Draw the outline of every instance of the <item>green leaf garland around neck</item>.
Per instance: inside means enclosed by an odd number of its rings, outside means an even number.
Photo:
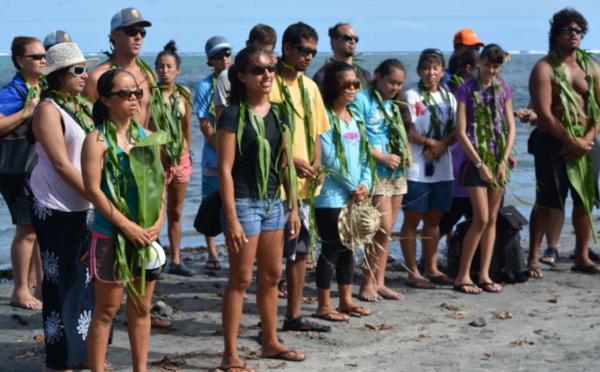
[[[241,99],[239,106],[239,121],[236,135],[240,154],[242,153],[242,145],[245,126],[249,121],[256,133],[255,139],[258,150],[257,163],[255,168],[259,199],[266,201],[268,197],[267,193],[269,176],[271,167],[271,155],[273,150],[278,152],[277,158],[279,161],[280,149],[272,149],[269,141],[266,137],[265,123],[263,118],[254,114],[251,107],[248,103],[246,99]]]
[[[38,79],[39,90],[35,87],[31,86],[31,85],[19,72],[19,75],[23,81],[27,90],[27,94],[23,108],[23,115],[33,99],[40,97],[40,92],[46,85],[46,81],[45,76],[40,76]]]
[[[138,225],[144,229],[150,228],[158,219],[163,203],[162,197],[164,186],[164,174],[157,146],[168,142],[168,135],[163,131],[158,131],[142,140],[139,131],[143,130],[133,119],[127,131],[127,137],[134,145],[129,154],[124,153],[118,154],[118,143],[116,125],[109,120],[105,120],[102,124],[101,131],[108,143],[107,148],[107,158],[104,168],[104,175],[109,191],[110,200],[119,211],[127,218],[133,221],[137,220]],[[136,304],[145,293],[146,264],[149,253],[150,246],[141,247],[132,250],[132,254],[128,258],[127,245],[131,244],[121,230],[113,226],[113,237],[115,244],[116,265],[121,275],[123,285],[127,287]],[[128,197],[128,187],[131,183],[137,185],[138,215],[133,217],[127,203]],[[139,292],[133,282],[139,259],[141,259],[141,283]],[[128,157],[131,172],[127,173],[120,167],[120,158],[124,156]]]
[[[418,87],[420,92],[423,97],[423,103],[430,113],[430,126],[426,137],[435,139],[435,140],[440,141],[448,135],[452,129],[454,120],[454,114],[450,99],[450,94],[446,88],[441,84],[438,85],[438,89],[441,96],[442,100],[446,102],[448,106],[448,119],[444,124],[439,117],[443,114],[441,109],[425,85],[419,82]]]
[[[376,89],[372,88],[371,91],[371,96],[374,97],[378,105],[380,111],[384,117],[384,121],[388,126],[389,134],[390,138],[388,144],[388,153],[401,157],[400,168],[403,174],[405,174],[406,167],[411,167],[413,163],[412,149],[409,142],[405,127],[398,104],[408,104],[400,101],[392,101],[391,112],[392,110],[392,116],[385,107],[384,102],[380,93]]]
[[[597,131],[598,120],[600,115],[600,111],[597,100],[600,93],[598,76],[591,57],[592,53],[577,49],[577,62],[586,74],[585,78],[588,84],[588,90],[582,97],[569,82],[556,51],[551,51],[549,58],[559,90],[559,97],[562,107],[562,114],[561,121],[564,125],[570,137],[576,141],[586,135],[590,130]],[[590,152],[586,155],[566,162],[567,174],[571,183],[582,200],[590,225],[595,243],[599,242],[593,222],[592,210],[594,205],[595,195],[592,160]],[[582,110],[582,105],[586,107],[586,111]],[[582,118],[586,118],[586,122],[582,122]]]
[[[493,100],[484,105],[482,95],[486,95],[487,89],[483,85],[479,77],[475,77],[476,87],[473,91],[472,94],[476,106],[474,110],[474,136],[477,152],[483,163],[489,168],[493,178],[491,185],[493,187],[500,187],[504,186],[497,179],[498,167],[505,162],[504,156],[506,149],[506,137],[508,129],[505,117],[500,115],[500,107],[504,107],[505,103],[504,93],[499,80],[494,77],[491,85]],[[506,175],[504,184],[509,182],[510,169],[505,163]],[[496,146],[496,155],[492,150],[491,145],[493,142]]]
[[[78,123],[87,135],[95,129],[95,124],[92,118],[92,106],[93,100],[86,97],[82,97],[80,93],[74,96],[69,94],[58,91],[52,91],[53,94],[58,103],[64,108],[68,110],[78,119]]]
[[[191,96],[185,88],[179,85],[172,86],[166,85],[155,85],[156,93],[150,96],[150,106],[152,121],[156,129],[164,131],[172,140],[160,148],[173,165],[179,165],[183,153],[185,148],[184,123],[184,116],[179,108],[182,104],[187,106],[191,101]],[[163,92],[164,89],[173,89],[169,99],[165,99]]]

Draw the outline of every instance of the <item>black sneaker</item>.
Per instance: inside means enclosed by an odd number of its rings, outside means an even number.
[[[316,332],[331,332],[331,327],[326,325],[322,325],[314,322],[309,321],[302,316],[298,316],[300,317],[289,319],[285,318],[283,324],[283,331],[302,331],[307,332],[311,331]]]
[[[169,268],[167,272],[169,274],[183,276],[188,277],[192,276],[197,273],[196,272],[195,270],[187,268],[183,263],[181,263],[177,265],[170,264]]]

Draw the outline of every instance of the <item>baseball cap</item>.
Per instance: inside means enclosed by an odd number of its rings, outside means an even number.
[[[462,44],[472,46],[476,45],[482,47],[486,45],[479,40],[476,34],[473,30],[465,28],[466,29],[462,29],[455,34],[453,45]]]
[[[142,17],[141,13],[134,8],[125,8],[118,12],[112,17],[111,24],[111,30],[115,29],[119,27],[125,27],[130,26],[136,24],[140,24],[145,27],[149,27],[152,25],[151,22],[147,21]]]
[[[70,35],[66,32],[62,30],[54,30],[49,33],[45,38],[43,42],[43,46],[47,49],[52,46],[59,43],[70,42],[72,42]]]
[[[207,41],[205,45],[205,52],[208,57],[212,57],[216,54],[221,50],[226,49],[232,49],[231,45],[228,42],[224,37],[220,36],[214,36]]]

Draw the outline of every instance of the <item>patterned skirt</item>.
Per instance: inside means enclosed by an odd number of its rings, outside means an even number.
[[[42,311],[46,353],[46,366],[56,369],[72,369],[83,361],[87,356],[86,338],[94,304],[94,294],[93,285],[90,281],[89,258],[87,247],[87,241],[90,235],[91,223],[93,219],[93,209],[77,212],[64,212],[47,208],[32,197],[30,205],[31,218],[40,246],[43,274],[42,290],[43,294],[43,307]]]

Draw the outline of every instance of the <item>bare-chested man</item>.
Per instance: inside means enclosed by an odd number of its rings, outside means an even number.
[[[155,83],[155,78],[151,69],[146,71],[141,67],[137,57],[140,53],[146,32],[145,27],[150,27],[151,23],[145,20],[139,12],[133,8],[127,8],[120,11],[114,15],[111,21],[111,29],[109,37],[113,51],[111,57],[100,64],[90,72],[84,90],[82,94],[93,99],[98,99],[97,87],[97,83],[100,76],[109,69],[116,68],[121,68],[133,74],[140,88],[144,90],[137,119],[141,125],[147,126],[150,115],[149,108],[149,86]]]
[[[593,199],[598,191],[584,185],[585,192],[581,193],[576,191],[567,173],[567,167],[571,166],[576,159],[584,160],[588,167],[584,175],[591,184],[596,184],[592,171],[592,160],[590,152],[599,130],[598,115],[590,116],[588,108],[600,105],[598,95],[589,95],[590,91],[598,92],[598,86],[590,86],[589,81],[594,81],[598,84],[598,65],[579,48],[582,39],[588,28],[586,19],[574,9],[566,8],[553,15],[549,36],[550,48],[549,54],[537,63],[531,73],[529,86],[533,107],[539,118],[538,126],[539,134],[535,136],[532,149],[535,157],[537,188],[536,202],[530,224],[530,250],[528,260],[528,267],[531,277],[543,277],[539,264],[539,248],[545,227],[549,222],[551,208],[563,209],[568,191],[570,188],[574,206],[572,217],[576,238],[574,270],[594,274],[600,274],[600,265],[595,265],[588,256],[588,247],[591,231],[589,219],[584,206],[584,201]],[[571,123],[562,115],[566,112],[560,97],[570,90],[576,98],[577,104],[585,114],[571,115]],[[583,132],[574,138],[567,130],[576,125],[578,119]],[[561,87],[558,82],[561,74],[569,85]],[[594,75],[597,77],[593,80],[585,79]]]

